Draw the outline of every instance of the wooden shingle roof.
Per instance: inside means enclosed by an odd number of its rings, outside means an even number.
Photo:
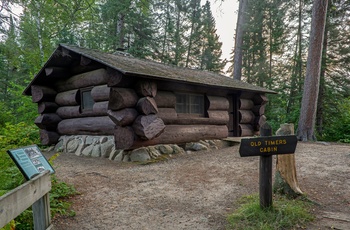
[[[61,44],[59,46],[23,93],[26,95],[31,95],[30,88],[32,84],[40,84],[48,80],[46,75],[44,69],[48,67],[63,65],[62,63],[59,63],[63,56],[71,57],[71,52],[75,55],[81,55],[111,68],[119,71],[127,76],[140,76],[148,78],[166,80],[183,83],[205,86],[213,86],[233,90],[267,93],[274,93],[276,92],[241,81],[235,80],[229,77],[207,71],[200,70],[167,65],[149,60],[141,59],[126,55],[115,54],[107,53],[95,50],[83,48],[76,46]],[[63,54],[62,49],[68,50],[70,54]]]

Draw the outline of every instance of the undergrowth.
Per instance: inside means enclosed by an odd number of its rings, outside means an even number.
[[[15,125],[6,123],[4,127],[0,127],[0,196],[19,186],[25,182],[25,178],[12,160],[6,152],[7,150],[39,143],[39,137],[37,128],[33,125],[27,125],[24,123],[20,123]],[[70,208],[71,204],[66,200],[77,193],[74,187],[58,180],[56,176],[52,174],[51,181],[52,188],[50,192],[50,202],[51,216],[53,217],[56,215],[74,216],[75,212]],[[31,208],[29,208],[0,230],[14,229],[19,230],[29,230],[33,229],[33,216]],[[54,159],[60,155],[56,154],[49,159],[50,164],[54,166]]]
[[[292,229],[296,227],[301,228],[307,223],[314,219],[313,215],[309,213],[310,204],[298,199],[289,199],[283,196],[275,196],[273,202],[273,206],[266,209],[260,209],[259,195],[243,196],[238,202],[240,206],[236,211],[228,216],[228,223],[229,221],[228,229],[241,230],[273,230]]]

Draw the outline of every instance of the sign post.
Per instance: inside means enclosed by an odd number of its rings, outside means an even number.
[[[272,155],[283,154],[290,154],[294,153],[296,148],[297,142],[297,138],[295,135],[281,136],[272,136],[272,130],[271,126],[267,123],[266,123],[260,127],[260,137],[254,138],[250,138],[242,139],[239,151],[241,157],[260,156],[259,173],[259,186],[260,206],[262,209],[267,208],[272,206]]]

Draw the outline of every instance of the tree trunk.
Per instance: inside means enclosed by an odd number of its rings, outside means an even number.
[[[247,5],[248,0],[240,0],[239,3],[239,8],[237,24],[236,29],[237,27],[236,34],[235,42],[234,61],[234,70],[233,75],[234,79],[239,80],[241,80],[242,70],[243,47],[243,41],[244,29],[246,21],[246,17]]]
[[[284,154],[276,156],[276,171],[275,176],[274,191],[283,194],[293,197],[303,194],[298,184],[297,177],[295,159],[295,154]],[[282,124],[276,133],[277,136],[294,135],[294,124]]]
[[[306,76],[304,84],[304,88],[297,134],[298,139],[304,141],[313,140],[317,140],[314,133],[315,121],[316,117],[317,103],[319,88],[320,76],[321,62],[324,33],[328,0],[315,0],[313,4],[311,27],[310,40],[307,63]]]

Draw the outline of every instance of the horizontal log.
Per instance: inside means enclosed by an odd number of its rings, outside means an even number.
[[[154,99],[150,97],[143,97],[139,99],[136,105],[136,107],[137,111],[141,114],[147,115],[152,114],[157,114],[158,112],[157,104],[156,103]]]
[[[91,95],[93,99],[95,102],[104,101],[108,101],[109,99],[110,92],[110,88],[106,85],[101,85],[93,87],[91,91]]]
[[[255,120],[255,116],[253,112],[250,110],[239,110],[239,123],[244,124],[253,124]]]
[[[113,110],[119,110],[124,108],[133,107],[137,104],[138,98],[138,97],[134,90],[133,89],[125,88],[118,88],[112,87],[110,93],[110,95],[108,109]]]
[[[59,124],[58,122],[57,130],[60,135],[113,135],[114,133],[115,124],[113,122],[108,116],[103,116],[99,117],[75,118],[62,120]]]
[[[59,107],[56,111],[57,115],[58,115],[63,119],[75,118],[84,117],[91,117],[106,116],[107,114],[108,107],[108,103],[109,102],[106,101],[102,102],[97,102],[93,105],[93,109],[82,112],[80,106],[67,106]]]
[[[55,97],[57,93],[54,89],[44,86],[33,85],[31,86],[32,102],[37,103],[42,101],[46,101],[50,102],[54,101]]]
[[[161,144],[179,144],[198,141],[201,140],[226,138],[228,135],[228,130],[226,125],[217,126],[215,125],[200,125],[202,126],[194,125],[167,125],[163,133],[158,137],[152,140],[145,141],[140,139],[136,140],[131,148],[138,148],[144,146],[154,145]]]
[[[267,104],[262,104],[264,105],[255,105],[252,109],[253,113],[258,116],[260,115],[264,115],[265,113],[265,109]]]
[[[155,115],[151,114],[152,115],[141,115],[137,117],[132,126],[136,135],[140,137],[141,139],[146,140],[151,140],[160,135],[164,130],[165,126],[163,121]]]
[[[134,143],[135,139],[135,135],[133,129],[129,126],[124,127],[116,126],[114,132],[115,148],[118,149],[129,149]]]
[[[254,102],[252,100],[248,99],[242,99],[242,97],[239,101],[239,109],[242,110],[251,110],[254,106]]]
[[[41,129],[51,130],[55,130],[57,126],[58,123],[62,120],[57,114],[53,113],[49,113],[45,114],[42,114],[35,119],[34,123]]]
[[[255,105],[259,105],[266,104],[268,101],[268,99],[265,94],[255,94],[253,98],[254,103]]]
[[[58,92],[68,91],[69,90],[76,89],[93,86],[107,84],[108,79],[108,75],[106,70],[102,68],[100,69],[99,69],[88,72],[75,75],[70,78],[66,80],[58,81],[55,85]]]
[[[174,93],[169,91],[158,91],[156,96],[154,98],[158,108],[175,108],[176,104],[176,97]]]
[[[58,105],[54,102],[39,102],[38,105],[38,112],[39,114],[48,113],[52,113],[56,111],[58,107]]]
[[[111,68],[107,68],[108,76],[109,74],[108,82],[109,83],[107,83],[109,87],[121,87],[125,88],[130,87],[135,85],[136,79],[135,77],[131,76],[126,76],[119,71],[116,70]]]
[[[239,124],[239,136],[243,137],[248,136],[253,136],[254,134],[253,126],[249,124]]]
[[[176,122],[178,118],[177,113],[175,109],[176,108],[158,108],[158,111],[157,116],[163,120],[165,124],[176,124]]]
[[[46,146],[55,144],[57,143],[60,136],[57,132],[44,130],[45,129],[41,129],[40,132],[40,140],[42,145],[46,145]]]
[[[228,124],[229,120],[229,115],[227,111],[215,111],[217,110],[212,111],[208,111],[208,116],[210,117],[197,117],[189,115],[187,116],[178,116],[174,108],[159,108],[159,113],[158,111],[157,116],[163,120],[165,125],[224,125]]]
[[[207,96],[208,102],[209,103],[208,110],[226,110],[226,112],[229,108],[229,102],[227,98],[225,97],[211,96]]]
[[[72,90],[61,92],[56,95],[55,100],[56,103],[61,106],[70,106],[79,105],[80,103],[80,91],[79,89],[76,89]]]
[[[138,113],[135,109],[131,108],[127,108],[120,110],[116,111],[108,110],[107,113],[110,118],[116,125],[121,126],[125,126],[130,125],[134,122],[138,115]]]
[[[157,93],[157,84],[153,81],[141,80],[137,82],[135,88],[137,93],[142,97],[155,97]]]

